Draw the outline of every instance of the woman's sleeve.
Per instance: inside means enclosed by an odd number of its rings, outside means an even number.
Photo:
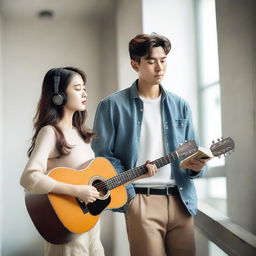
[[[56,181],[50,177],[46,175],[47,167],[47,163],[48,159],[54,151],[56,143],[56,137],[55,132],[51,126],[44,126],[39,132],[35,143],[35,147],[30,157],[22,174],[20,181],[21,186],[25,187],[25,191],[38,194],[44,194],[48,193],[52,190],[56,183]]]

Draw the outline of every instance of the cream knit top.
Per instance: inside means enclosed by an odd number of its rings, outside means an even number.
[[[36,140],[35,147],[24,170],[20,180],[20,184],[24,187],[26,191],[39,194],[49,193],[52,190],[56,183],[56,181],[47,175],[50,170],[57,167],[64,167],[76,169],[78,170],[86,167],[90,159],[94,158],[94,154],[91,148],[90,144],[85,143],[79,134],[76,129],[68,130],[63,130],[63,133],[69,145],[73,146],[69,155],[56,158],[58,156],[58,152],[56,148],[56,135],[53,126],[47,125],[40,130]]]

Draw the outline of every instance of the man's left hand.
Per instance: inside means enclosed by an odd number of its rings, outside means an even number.
[[[199,172],[205,165],[208,160],[207,159],[203,159],[197,160],[193,159],[195,160],[189,160],[186,164],[189,170],[190,169],[194,171]]]

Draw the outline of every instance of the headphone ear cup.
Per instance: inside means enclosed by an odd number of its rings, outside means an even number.
[[[60,106],[66,103],[66,95],[64,93],[60,92],[61,93],[54,94],[53,98],[52,99],[53,103],[58,106]]]
[[[61,94],[62,100],[62,105],[65,105],[67,101],[67,97],[65,93],[63,92],[59,92],[60,96]]]

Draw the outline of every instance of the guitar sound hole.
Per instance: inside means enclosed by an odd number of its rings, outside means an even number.
[[[92,186],[93,186],[100,192],[100,196],[103,197],[108,193],[108,189],[107,191],[106,186],[104,182],[100,180],[94,180],[92,184]]]

